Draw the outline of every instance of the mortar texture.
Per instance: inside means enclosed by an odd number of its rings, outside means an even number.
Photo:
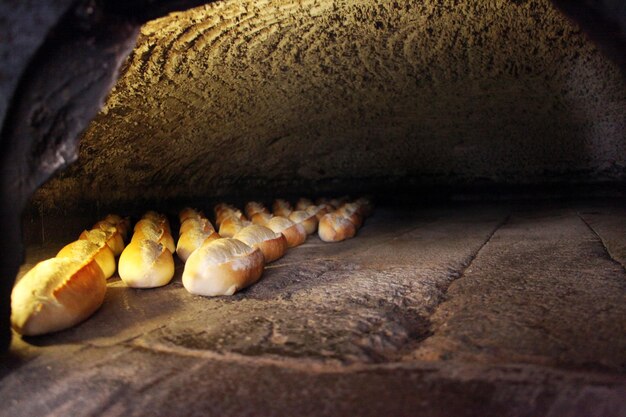
[[[617,67],[546,0],[508,1],[419,1],[236,0],[219,2],[171,15],[146,24],[122,76],[103,109],[82,137],[79,162],[44,186],[33,199],[42,208],[75,206],[96,201],[111,203],[163,197],[174,198],[299,191],[321,192],[360,182],[359,192],[379,184],[422,185],[521,184],[540,182],[600,182],[626,179],[626,83]]]

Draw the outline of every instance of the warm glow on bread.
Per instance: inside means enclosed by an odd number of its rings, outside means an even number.
[[[39,263],[19,280],[13,290],[11,298],[11,306],[12,312],[11,319],[13,328],[22,335],[33,336],[62,330],[77,324],[86,319],[102,305],[106,290],[106,280],[102,271],[95,260],[81,261],[71,258],[53,258]]]
[[[192,229],[204,231],[206,234],[215,230],[213,226],[208,219],[204,218],[189,218],[181,224],[179,232],[181,235]]]
[[[326,242],[338,242],[352,237],[355,235],[356,231],[354,224],[344,217],[334,213],[329,213],[322,217],[319,223],[318,232],[320,239]]]
[[[233,295],[237,290],[247,287],[257,281],[263,272],[264,260],[262,252],[258,249],[253,248],[236,239],[225,238],[203,243],[201,247],[194,251],[188,259],[182,277],[183,284],[190,293],[205,296]]]
[[[130,222],[128,218],[122,218],[121,216],[114,214],[108,214],[102,221],[109,223],[115,226],[121,235],[124,240],[127,240],[128,234],[130,227]]]
[[[105,244],[97,244],[87,240],[78,240],[67,245],[60,250],[56,256],[59,258],[70,258],[86,262],[92,259],[94,259],[102,270],[105,278],[109,278],[115,273],[116,267],[116,263],[114,255],[110,248]]]
[[[87,240],[98,245],[106,244],[111,249],[115,256],[118,256],[124,249],[125,245],[121,234],[117,231],[113,232],[109,232],[99,229],[84,231],[80,234],[79,239],[82,240]]]
[[[310,214],[306,211],[302,210],[296,210],[291,213],[288,218],[292,221],[297,224],[301,224],[304,228],[307,234],[307,235],[311,235],[317,230],[318,220],[315,214]]]
[[[285,237],[289,247],[294,247],[300,245],[306,240],[307,234],[305,229],[301,224],[297,224],[286,218],[277,216],[270,219],[265,226],[277,233],[282,233]]]
[[[158,213],[154,211],[148,211],[142,216],[142,220],[145,219],[150,220],[162,227],[167,233],[171,235],[171,230],[169,222],[167,216],[163,214]]]
[[[108,240],[111,242],[112,248],[115,248],[114,255],[119,256],[123,250],[125,245],[124,243],[125,233],[121,232],[118,226],[104,220],[102,220],[94,224],[91,230],[101,230],[105,232],[108,237]]]
[[[134,233],[131,239],[131,242],[135,241],[150,240],[163,244],[172,254],[175,250],[175,244],[172,236],[164,227],[162,223],[157,223],[152,220],[144,218],[135,224]]]
[[[320,204],[322,205],[314,206],[310,207],[307,211],[308,212],[312,212],[314,211],[318,221],[326,214],[331,213],[329,212],[335,211],[333,207],[327,204]]]
[[[179,219],[181,224],[185,222],[187,220],[192,218],[197,219],[205,218],[201,211],[188,207],[187,207],[183,209],[182,209],[179,214]]]
[[[245,208],[245,212],[246,216],[250,219],[257,213],[262,213],[260,212],[268,213],[269,215],[269,210],[261,203],[255,201],[251,201],[246,204]]]
[[[272,209],[272,214],[275,216],[279,216],[287,218],[293,210],[291,204],[287,201],[283,199],[277,199],[273,202]]]
[[[191,229],[180,235],[177,246],[176,252],[179,258],[184,262],[186,262],[189,256],[207,240],[215,240],[221,237],[219,234],[213,231],[206,232],[199,229]]]
[[[220,226],[219,231],[220,236],[227,238],[233,237],[236,233],[245,227],[251,224],[251,222],[240,219],[236,217],[231,217],[224,219]]]
[[[223,203],[219,203],[221,204],[216,205],[214,210],[216,218],[216,224],[219,228],[222,222],[226,219],[230,217],[234,217],[238,218],[242,220],[247,220],[247,219],[240,210],[231,205]]]
[[[251,220],[253,224],[257,224],[260,225],[265,226],[267,223],[273,216],[272,214],[265,212],[258,212],[252,216]]]
[[[135,239],[129,243],[120,257],[119,262],[118,270],[120,277],[129,287],[140,288],[151,288],[163,286],[170,282],[174,274],[174,264],[172,253],[163,245],[151,240],[139,240]]]
[[[296,206],[296,210],[307,210],[309,207],[314,205],[312,201],[310,199],[306,198],[301,198],[297,201]]]
[[[244,228],[234,235],[234,239],[240,240],[251,247],[260,249],[263,254],[266,263],[272,262],[282,257],[286,252],[288,245],[285,236],[281,233],[277,233],[264,226],[252,224]]]
[[[362,226],[363,220],[362,216],[359,209],[359,206],[353,203],[346,203],[336,210],[335,213],[347,219],[353,223],[358,230]]]

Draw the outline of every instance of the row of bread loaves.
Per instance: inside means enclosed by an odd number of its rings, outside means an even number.
[[[325,201],[315,204],[306,199],[300,199],[294,211],[288,200],[275,200],[272,213],[262,203],[253,201],[246,204],[245,215],[236,207],[224,203],[218,204],[215,208],[216,223],[219,228],[219,237],[207,231],[196,240],[190,254],[186,256],[186,262],[182,280],[185,287],[190,293],[206,296],[229,295],[258,281],[262,274],[264,265],[281,257],[287,249],[300,245],[312,234],[320,227],[319,234],[323,241],[339,241],[353,236],[371,210],[371,203],[366,199],[360,199],[351,203],[346,200]],[[183,225],[190,219],[182,219],[192,213],[197,218],[200,213],[192,209],[184,209],[181,213],[181,241],[188,230],[183,231]]]

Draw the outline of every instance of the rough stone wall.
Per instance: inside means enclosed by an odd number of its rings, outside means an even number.
[[[85,201],[120,202],[139,198],[220,196],[235,192],[287,190],[317,183],[313,191],[365,179],[364,184],[454,184],[616,180],[626,178],[626,84],[618,68],[546,0],[511,1],[313,0],[230,1],[211,4],[153,21],[144,26],[136,48],[104,109],[83,135],[78,163],[43,187],[34,198],[37,205],[65,207]]]

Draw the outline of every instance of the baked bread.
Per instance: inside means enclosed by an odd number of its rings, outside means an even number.
[[[225,203],[221,203],[216,205],[214,210],[216,218],[216,224],[219,228],[222,222],[226,219],[230,217],[236,217],[243,220],[247,220],[241,211],[233,206]]]
[[[108,214],[102,221],[109,223],[115,226],[119,232],[122,236],[123,240],[126,240],[128,237],[128,233],[130,229],[130,220],[127,218],[122,218],[121,216],[114,214]]]
[[[138,239],[133,239],[120,256],[118,270],[120,277],[128,287],[139,288],[150,288],[159,287],[168,284],[174,275],[174,263],[172,254],[167,247],[162,244],[152,240],[146,239],[142,240]]]
[[[276,199],[273,203],[272,208],[272,212],[274,216],[279,216],[287,218],[289,215],[293,210],[291,204],[287,201],[283,199]]]
[[[39,263],[19,280],[13,289],[11,300],[11,307],[12,311],[11,320],[13,328],[19,333],[26,336],[34,336],[66,329],[79,323],[86,319],[96,311],[103,303],[106,290],[106,280],[102,271],[94,259],[83,261],[71,258],[52,258]]]
[[[353,203],[345,203],[335,211],[335,213],[347,219],[353,223],[358,230],[361,227],[363,222],[363,218],[358,205]]]
[[[208,219],[204,218],[188,218],[182,222],[179,232],[181,235],[192,229],[201,230],[208,232],[215,231],[213,226]]]
[[[251,247],[260,249],[263,254],[266,263],[272,262],[282,257],[285,253],[288,247],[286,237],[281,233],[277,233],[264,226],[252,224],[244,228],[234,235],[234,239],[240,240]]]
[[[182,278],[183,285],[190,293],[205,296],[232,295],[238,290],[246,287],[256,282],[262,275],[264,264],[263,254],[259,249],[255,249],[236,239],[224,238],[203,243],[201,247],[192,253],[186,263]]]
[[[154,211],[148,211],[142,216],[142,220],[146,219],[152,221],[163,228],[167,233],[171,235],[171,231],[170,224],[166,215],[158,213]]]
[[[307,210],[309,207],[314,205],[312,201],[310,199],[306,198],[301,198],[297,201],[296,206],[296,210]]]
[[[162,243],[172,254],[176,248],[172,234],[166,230],[163,223],[158,223],[153,220],[144,218],[137,222],[134,229],[134,233],[131,239],[131,242],[139,240],[139,241],[146,240],[151,240],[158,243]]]
[[[311,214],[306,211],[302,210],[296,210],[291,213],[288,218],[292,221],[297,224],[302,224],[307,234],[307,235],[311,235],[317,230],[318,220],[315,214]]]
[[[210,231],[206,232],[200,229],[192,229],[180,235],[177,246],[176,252],[179,258],[184,262],[186,262],[191,253],[201,246],[205,240],[215,240],[222,237],[214,231]]]
[[[328,242],[338,242],[352,237],[355,235],[356,231],[354,224],[344,217],[335,213],[328,213],[321,218],[318,228],[318,234],[321,240]]]
[[[188,207],[182,209],[179,213],[179,219],[181,224],[185,222],[185,220],[193,218],[197,219],[201,219],[206,217],[201,212],[195,209]]]
[[[114,237],[112,241],[116,247],[115,256],[119,256],[125,245],[124,241],[126,237],[128,229],[126,228],[124,233],[121,232],[119,227],[105,220],[101,220],[94,224],[91,230],[100,230],[104,231],[107,235],[111,235],[118,234],[121,238]]]
[[[99,229],[93,229],[95,230],[84,231],[79,235],[79,240],[87,240],[92,242],[99,246],[106,244],[112,251],[115,256],[120,255],[124,249],[125,245],[121,234],[117,230],[111,231],[107,231]]]
[[[246,204],[244,209],[246,214],[247,218],[252,219],[253,216],[257,213],[263,212],[269,214],[269,211],[262,203],[254,201],[251,201]]]
[[[282,233],[285,237],[289,247],[294,247],[300,245],[306,240],[307,234],[305,229],[301,224],[297,224],[284,217],[276,216],[267,221],[266,227],[267,227],[276,233]]]
[[[251,224],[251,222],[244,220],[239,219],[241,218],[235,217],[229,217],[224,219],[221,224],[219,230],[219,235],[225,238],[233,237],[236,233],[245,227]]]
[[[312,213],[314,212],[319,222],[319,221],[324,215],[333,211],[335,211],[333,207],[327,204],[323,204],[315,206],[310,206],[307,210],[307,212]]]
[[[94,259],[103,272],[105,279],[107,279],[115,273],[116,269],[116,263],[114,255],[110,248],[105,243],[97,244],[87,240],[78,240],[67,245],[60,250],[56,256],[58,258],[70,258],[79,260],[85,262],[89,260]]]
[[[269,220],[273,217],[272,214],[265,212],[257,212],[252,216],[251,220],[253,224],[257,224],[260,225],[265,226]]]

